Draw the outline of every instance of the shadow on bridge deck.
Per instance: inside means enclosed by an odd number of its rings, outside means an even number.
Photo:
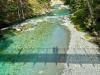
[[[20,50],[18,54],[0,54],[0,62],[13,62],[11,63],[20,62],[18,63],[22,62],[26,62],[41,63],[57,63],[55,64],[60,63],[64,63],[79,64],[100,64],[100,55],[98,54],[67,54],[65,49],[62,49],[62,50],[57,47],[55,47],[51,49],[51,53],[49,52],[48,54],[48,51],[44,51],[43,53],[36,53],[26,54],[22,54]]]
[[[19,54],[21,55],[13,54],[0,54],[0,62],[26,62],[41,63],[65,63],[80,64],[100,64],[100,59],[99,61],[100,55],[99,54],[95,55],[96,54],[83,55],[85,54]]]

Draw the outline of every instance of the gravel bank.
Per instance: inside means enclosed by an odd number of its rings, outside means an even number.
[[[69,49],[67,52],[67,57],[66,61],[67,59],[65,66],[64,73],[61,75],[100,75],[100,54],[99,54],[97,45],[93,44],[94,43],[89,42],[86,40],[84,38],[85,33],[84,32],[80,32],[75,29],[73,23],[72,24],[69,18],[65,18],[64,20],[64,24],[62,25],[67,26],[71,33],[71,37]]]

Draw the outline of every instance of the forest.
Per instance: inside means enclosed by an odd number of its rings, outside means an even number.
[[[71,7],[71,11],[72,15],[71,14],[71,19],[75,26],[77,30],[81,31],[85,31],[89,33],[91,35],[95,37],[96,37],[95,40],[96,43],[100,45],[100,0],[64,0],[65,2],[65,4],[69,5]]]
[[[0,28],[3,28],[7,26],[13,24],[11,23],[19,22],[26,19],[31,18],[31,17],[45,14],[49,9],[50,4],[50,0],[0,0]]]

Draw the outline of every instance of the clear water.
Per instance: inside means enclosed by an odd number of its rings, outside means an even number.
[[[0,41],[0,57],[1,55],[0,62],[0,75],[61,75],[63,72],[64,67],[65,59],[63,60],[60,56],[60,54],[64,54],[67,50],[69,43],[70,37],[70,33],[68,29],[61,26],[62,20],[61,22],[63,16],[67,16],[69,13],[70,12],[66,9],[65,8],[59,9],[55,6],[53,11],[46,16],[30,19],[22,23],[23,24],[32,24],[33,26],[33,28],[20,32],[10,32],[10,31],[5,34],[4,39],[3,37]],[[61,58],[57,58],[58,55]],[[52,15],[55,14],[57,15]],[[56,53],[55,51],[56,49]]]

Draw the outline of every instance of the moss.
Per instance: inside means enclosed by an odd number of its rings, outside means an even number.
[[[93,37],[89,34],[86,34],[85,37],[86,40],[91,40],[92,38]]]

